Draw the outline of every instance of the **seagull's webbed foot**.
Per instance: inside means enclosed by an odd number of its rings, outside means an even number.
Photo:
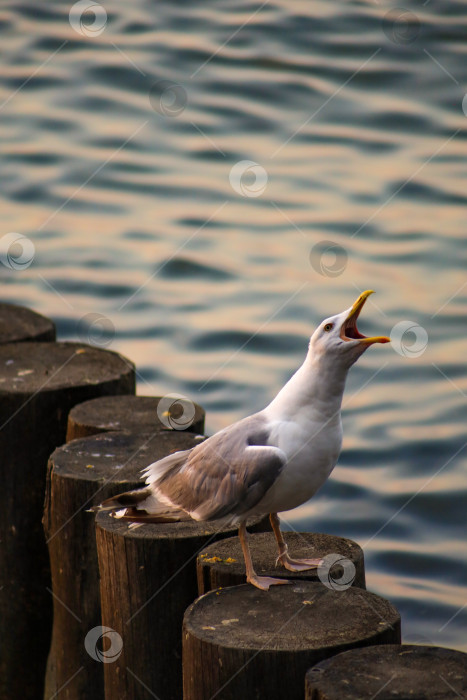
[[[247,582],[250,583],[261,590],[267,591],[273,585],[285,585],[294,583],[293,581],[285,579],[278,579],[270,577],[256,575],[256,572],[247,576]]]
[[[270,513],[270,519],[271,525],[275,535],[279,549],[279,555],[276,560],[276,566],[280,563],[288,570],[294,572],[306,571],[317,567],[324,561],[320,558],[310,559],[292,559],[288,554],[288,547],[284,540],[280,527],[280,521],[277,513]]]
[[[271,577],[259,576],[256,573],[253,566],[249,548],[246,527],[244,522],[240,524],[239,531],[239,537],[243,552],[245,561],[246,573],[246,581],[261,590],[267,591],[273,585],[286,585],[294,582],[284,579],[276,579]]]
[[[280,552],[276,562],[276,566],[280,563],[288,570],[294,572],[306,571],[317,567],[321,564],[323,560],[322,558],[306,559],[293,559],[288,554],[286,543],[280,547]]]

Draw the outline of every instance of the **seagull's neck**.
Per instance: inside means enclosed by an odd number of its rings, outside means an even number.
[[[303,364],[280,391],[265,410],[271,418],[281,420],[291,420],[305,413],[312,420],[331,420],[335,418],[340,421],[340,412],[343,394],[348,370],[346,366],[331,365],[316,358],[309,352]]]

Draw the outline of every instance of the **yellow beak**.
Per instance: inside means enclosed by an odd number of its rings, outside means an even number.
[[[390,342],[390,337],[384,336],[366,337],[358,331],[356,323],[359,315],[367,299],[373,293],[373,290],[363,291],[353,305],[347,318],[343,323],[340,334],[342,339],[347,341],[352,340],[356,340],[367,345],[378,343],[386,343]]]

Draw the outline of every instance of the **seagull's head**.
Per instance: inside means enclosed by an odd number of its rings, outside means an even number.
[[[370,345],[378,343],[387,343],[391,340],[385,336],[365,337],[357,328],[357,319],[367,299],[374,291],[368,290],[361,294],[350,308],[341,313],[322,321],[311,337],[310,344],[310,351],[314,359],[320,360],[326,358],[335,364],[336,362],[349,369]]]

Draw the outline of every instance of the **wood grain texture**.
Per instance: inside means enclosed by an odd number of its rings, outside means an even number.
[[[53,321],[25,307],[4,303],[0,303],[0,344],[19,342],[28,342],[35,341],[50,342],[55,340],[56,336],[56,329]]]
[[[321,533],[306,533],[284,532],[284,537],[288,545],[290,556],[298,558],[311,558],[322,557],[334,553],[342,557],[326,572],[333,582],[334,576],[337,588],[344,571],[338,567],[348,566],[352,579],[352,585],[365,589],[365,571],[363,551],[359,545],[351,540]],[[226,587],[244,584],[246,580],[244,561],[238,537],[215,542],[200,553],[197,559],[198,591],[200,595],[220,587]],[[278,552],[277,543],[272,532],[254,534],[248,539],[255,569],[258,575],[296,580],[320,581],[317,569],[297,573],[288,571],[280,565],[276,566]]]
[[[102,624],[115,630],[123,638],[123,651],[117,660],[104,666],[106,700],[129,697],[133,700],[147,700],[156,697],[166,700],[180,700],[182,696],[181,630],[184,611],[197,595],[196,558],[200,550],[215,539],[231,536],[236,528],[221,526],[215,523],[197,523],[193,521],[168,524],[148,524],[131,531],[126,523],[120,523],[101,512],[96,519],[96,533],[101,585]],[[252,530],[268,527],[267,520],[255,519]]]
[[[129,396],[101,397],[83,403],[73,408],[68,417],[67,441],[103,432],[127,430],[131,432],[168,431],[167,425],[161,422],[158,415],[158,407],[162,397]],[[204,434],[205,410],[197,404],[193,404],[194,412],[192,422],[187,426],[186,431],[199,434]],[[172,410],[177,411],[176,403]],[[180,430],[175,432],[186,432]]]
[[[467,654],[446,648],[411,645],[386,645],[388,646],[356,649],[342,653],[315,666],[306,673],[306,700],[371,700],[375,699],[380,700],[453,700],[467,696]]]
[[[188,449],[198,442],[193,434],[173,431],[162,433],[137,433],[111,432],[75,440],[55,450],[49,461],[47,485],[47,494],[44,522],[49,551],[54,602],[53,630],[51,650],[49,656],[45,698],[51,698],[61,687],[60,698],[66,700],[83,697],[89,700],[101,700],[104,694],[103,664],[97,662],[86,651],[84,643],[87,632],[101,624],[99,578],[95,532],[95,514],[87,511],[92,505],[96,505],[106,498],[126,490],[142,486],[141,470],[150,463],[176,450]]]
[[[0,697],[6,700],[13,698],[39,698],[43,695],[45,666],[50,643],[52,603],[50,592],[50,570],[42,523],[47,461],[51,451],[64,442],[68,411],[77,403],[97,395],[134,391],[134,367],[129,361],[114,353],[80,344],[41,342],[25,342],[0,345],[0,482],[0,530],[2,534],[0,546]],[[23,671],[27,659],[28,672]]]
[[[193,603],[185,614],[183,628],[184,700],[205,700],[209,698],[261,700],[265,698],[299,700],[304,696],[305,673],[311,665],[347,649],[378,644],[398,643],[400,639],[400,617],[396,609],[387,601],[367,591],[354,587],[338,592],[330,589],[320,583],[301,581],[291,585],[273,587],[266,593],[247,584],[209,592]]]

